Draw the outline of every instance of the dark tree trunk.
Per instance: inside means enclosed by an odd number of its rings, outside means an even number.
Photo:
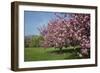
[[[60,47],[59,50],[60,53],[62,53],[62,47]]]

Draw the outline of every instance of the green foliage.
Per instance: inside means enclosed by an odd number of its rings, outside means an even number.
[[[41,36],[33,36],[32,39],[32,47],[41,47],[41,42],[43,39],[43,37]]]
[[[31,37],[25,37],[25,44],[24,42],[25,46],[26,47],[41,47],[41,42],[43,39],[43,37],[41,36],[35,35]]]

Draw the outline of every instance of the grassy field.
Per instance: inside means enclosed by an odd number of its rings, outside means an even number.
[[[43,49],[45,48],[25,48],[24,53],[24,61],[36,61],[49,60],[58,60],[71,59],[79,59],[81,58],[77,55],[76,54],[73,48],[68,48],[70,49],[66,48],[68,49],[63,49],[61,54],[60,52],[59,54],[59,49],[51,48]]]

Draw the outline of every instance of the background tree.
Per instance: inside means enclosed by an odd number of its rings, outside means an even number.
[[[32,35],[34,36],[29,36],[25,37],[25,42],[24,40],[25,44],[25,47],[41,47],[42,45],[41,44],[42,42],[40,41],[43,41],[43,37],[38,35]]]

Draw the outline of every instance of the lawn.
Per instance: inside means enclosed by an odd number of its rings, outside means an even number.
[[[62,53],[59,53],[59,49],[51,48],[43,49],[45,48],[25,48],[24,53],[24,61],[36,61],[49,60],[60,60],[73,59],[80,59],[81,57],[80,58],[77,54],[76,56],[75,50],[71,47],[69,48],[63,48]]]

